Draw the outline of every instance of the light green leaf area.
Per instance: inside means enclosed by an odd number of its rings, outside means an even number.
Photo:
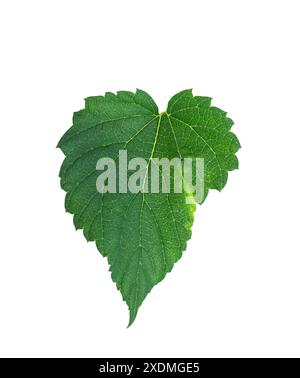
[[[240,146],[237,138],[230,130],[233,123],[222,110],[211,106],[211,98],[194,96],[191,90],[182,91],[170,99],[166,112],[159,113],[157,106],[151,97],[143,91],[137,89],[136,93],[121,91],[116,94],[108,93],[104,96],[90,97],[85,100],[85,108],[73,114],[73,125],[63,136],[57,146],[64,152],[65,158],[60,170],[61,186],[66,191],[65,206],[67,211],[74,215],[74,222],[76,229],[83,229],[84,236],[89,241],[95,241],[98,249],[108,259],[112,279],[116,284],[129,308],[130,314],[129,326],[133,322],[142,303],[155,284],[162,280],[180,258],[191,235],[195,204],[185,204],[186,193],[98,193],[96,186],[96,180],[100,173],[96,169],[97,160],[102,157],[110,157],[117,162],[119,150],[127,150],[128,160],[139,156],[147,160],[147,171],[153,158],[196,157],[204,158],[205,174],[204,178],[205,198],[210,189],[222,190],[227,181],[228,171],[238,168],[238,161],[235,155]]]

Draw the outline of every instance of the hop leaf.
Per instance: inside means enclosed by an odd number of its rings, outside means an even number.
[[[175,262],[179,260],[191,235],[195,204],[186,204],[186,192],[154,193],[148,192],[128,193],[100,193],[95,186],[99,173],[95,167],[100,157],[112,158],[117,164],[120,150],[126,150],[128,160],[137,157],[144,158],[147,163],[146,172],[154,158],[172,158],[200,157],[204,159],[204,192],[201,202],[205,199],[210,188],[220,190],[227,184],[228,171],[238,168],[238,161],[235,155],[240,146],[237,138],[230,130],[233,123],[222,110],[211,106],[211,98],[194,96],[191,90],[182,91],[171,98],[166,112],[160,113],[153,99],[145,92],[137,89],[136,93],[121,91],[116,94],[108,93],[104,96],[90,97],[85,100],[85,108],[73,114],[73,126],[63,135],[58,146],[66,156],[60,170],[61,186],[66,192],[65,205],[67,211],[74,215],[74,224],[77,229],[83,229],[84,236],[89,241],[95,241],[99,252],[108,258],[112,278],[127,304],[130,312],[129,326],[135,320],[139,307],[152,288],[165,277],[166,273],[171,271]],[[117,170],[117,181],[122,180]]]

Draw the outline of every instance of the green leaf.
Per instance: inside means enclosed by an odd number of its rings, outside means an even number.
[[[74,224],[77,229],[83,229],[84,236],[89,241],[94,241],[102,255],[108,258],[112,278],[120,291],[130,310],[129,326],[133,322],[143,301],[154,285],[161,281],[172,269],[175,262],[179,260],[191,235],[195,204],[185,204],[187,193],[98,193],[96,186],[96,180],[100,173],[96,169],[97,160],[102,157],[109,157],[117,162],[119,150],[127,150],[128,161],[135,157],[141,157],[147,160],[147,172],[152,158],[197,157],[204,157],[204,199],[210,189],[222,190],[227,181],[228,171],[238,168],[238,161],[235,155],[240,146],[237,138],[230,130],[233,123],[222,110],[211,106],[211,98],[205,97],[193,96],[192,90],[185,90],[171,98],[166,112],[160,113],[153,99],[145,92],[138,90],[134,93],[121,91],[116,94],[108,93],[104,96],[90,97],[85,100],[85,108],[73,114],[73,126],[63,135],[58,146],[66,156],[60,170],[61,186],[66,191],[65,206],[67,211],[74,215]]]

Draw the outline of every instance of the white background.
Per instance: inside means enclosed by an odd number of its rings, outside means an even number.
[[[201,0],[99,1],[17,1],[1,1],[0,11],[1,63],[0,75],[1,157],[0,333],[0,356],[143,357],[173,357],[300,356],[300,281],[299,202],[300,90],[299,69],[300,1],[279,1]],[[133,326],[127,330],[128,314],[126,306],[111,280],[106,259],[102,258],[94,244],[86,242],[81,231],[75,231],[71,215],[64,212],[64,193],[60,188],[58,173],[64,155],[55,147],[60,137],[71,125],[72,113],[83,107],[85,97],[118,90],[135,90],[136,86],[149,92],[164,111],[169,98],[180,90],[193,87],[195,94],[212,96],[214,105],[226,110],[235,123],[234,130],[243,145],[239,153],[240,169],[231,173],[226,187],[221,193],[211,192],[205,204],[197,209],[192,238],[183,257],[164,281],[154,288],[143,304]]]

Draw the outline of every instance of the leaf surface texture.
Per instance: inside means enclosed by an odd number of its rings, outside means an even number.
[[[95,169],[98,159],[102,157],[110,157],[118,163],[119,150],[127,149],[128,160],[137,157],[143,157],[147,162],[147,174],[152,158],[168,158],[203,157],[205,166],[204,184],[206,197],[210,189],[222,190],[227,181],[228,171],[238,168],[238,161],[235,154],[240,146],[237,138],[230,130],[233,123],[222,110],[211,106],[211,98],[194,96],[191,90],[182,91],[170,99],[166,112],[160,113],[153,99],[145,91],[137,90],[136,93],[122,91],[85,99],[85,108],[73,114],[73,125],[63,136],[57,146],[64,152],[65,158],[60,170],[61,186],[66,191],[65,206],[67,211],[74,215],[74,224],[77,229],[83,229],[84,236],[89,241],[95,241],[98,249],[108,260],[112,277],[128,306],[130,313],[129,326],[135,320],[139,307],[154,285],[161,281],[180,258],[190,237],[195,205],[185,203],[185,193],[126,193],[99,193],[95,185],[100,172]]]

